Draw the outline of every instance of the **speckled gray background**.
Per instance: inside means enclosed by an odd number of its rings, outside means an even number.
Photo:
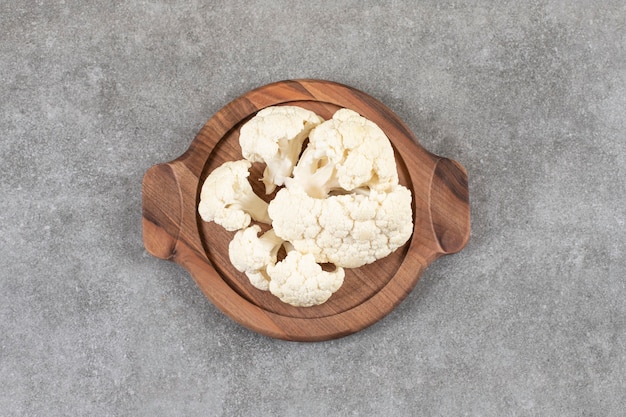
[[[376,2],[240,1],[4,1],[0,1],[0,411],[1,416],[464,416],[622,416],[626,400],[626,6],[623,1],[470,1]],[[147,255],[141,242],[141,178],[148,167],[181,155],[202,125],[226,103],[253,88],[284,78],[326,78],[361,89],[385,103],[409,125],[427,150],[459,160],[469,171],[472,215],[472,239],[464,251],[433,263],[409,297],[384,320],[357,334],[334,341],[312,344],[277,341],[249,332],[223,315],[205,298],[182,268]]]

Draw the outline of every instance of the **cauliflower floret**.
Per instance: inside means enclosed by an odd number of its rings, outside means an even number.
[[[299,156],[304,141],[312,129],[325,120],[313,112],[300,107],[292,106],[273,106],[261,110],[240,129],[239,141],[244,158],[252,162],[262,162],[266,164],[263,177],[263,182],[266,188],[266,193],[270,194],[276,187],[284,184],[285,178],[290,176]]]
[[[309,143],[293,171],[293,177],[285,180],[286,186],[290,188],[302,188],[310,195],[317,198],[323,198],[334,190],[351,191],[364,187],[379,190],[385,190],[398,183],[398,178],[393,149],[385,133],[373,122],[348,109],[339,109],[330,120],[326,121],[313,129],[309,136]]]
[[[315,199],[300,189],[282,188],[270,203],[268,210],[276,235],[291,243],[297,251],[313,255],[317,263],[332,263],[340,267],[355,268],[385,257],[404,244],[410,238],[413,228],[411,202],[412,198],[410,191],[402,185],[396,185],[386,192],[373,191],[340,195],[331,195],[324,199]]]
[[[202,186],[198,211],[202,219],[208,222],[213,221],[229,231],[235,231],[248,226],[252,219],[267,224],[272,223],[267,212],[268,204],[253,192],[252,188],[247,179],[251,163],[245,160],[226,162],[211,172]]]
[[[241,272],[244,272],[249,279],[252,285],[261,290],[269,290],[269,277],[266,272],[266,266],[275,264],[277,259],[277,254],[284,241],[276,235],[272,228],[259,237],[261,229],[258,225],[254,225],[238,231],[229,245],[229,257],[234,267]]]
[[[289,250],[286,257],[278,263],[268,265],[267,271],[271,279],[269,285],[270,292],[284,302],[294,306],[305,307],[322,304],[327,301],[329,297],[341,287],[346,273],[343,268],[337,266],[333,272],[324,271],[311,254],[303,254],[296,250]]]
[[[313,256],[318,263],[332,263],[342,267],[354,268],[370,263],[389,255],[408,240],[413,230],[411,202],[412,196],[407,188],[398,184],[398,177],[393,149],[384,132],[375,124],[349,109],[341,109],[336,112],[331,119],[314,128],[309,135],[309,142],[293,172],[293,176],[285,181],[286,188],[279,191],[268,209],[276,234],[293,245],[296,250]]]

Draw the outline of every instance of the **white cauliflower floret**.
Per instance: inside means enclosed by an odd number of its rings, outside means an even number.
[[[332,119],[321,124],[312,130],[309,136],[309,143],[293,172],[293,176],[285,181],[286,188],[279,191],[268,209],[276,234],[293,245],[296,250],[313,256],[318,263],[332,263],[342,267],[354,268],[370,263],[387,256],[405,243],[409,238],[413,230],[411,202],[413,197],[407,188],[399,184],[393,149],[384,132],[375,124],[349,109],[341,109],[334,114]]]
[[[270,264],[266,269],[271,279],[269,285],[270,292],[284,302],[294,306],[305,307],[322,304],[327,301],[329,297],[342,286],[345,275],[344,268],[336,267],[334,271],[324,271],[311,254],[304,254],[296,250],[289,250],[285,258],[274,265]]]
[[[393,149],[385,133],[373,122],[348,109],[340,109],[328,120],[316,127],[310,132],[308,145],[302,154],[293,172],[293,178],[286,179],[285,183],[288,188],[300,187],[313,197],[323,198],[333,190],[352,191],[362,187],[385,190],[398,183],[398,178]]]
[[[251,163],[245,159],[237,161],[228,161],[210,173],[202,186],[198,211],[202,219],[208,222],[213,221],[229,231],[235,231],[248,226],[252,219],[267,224],[272,223],[267,212],[268,204],[254,193],[248,179]]]
[[[313,255],[317,263],[332,263],[341,267],[356,268],[387,256],[405,243],[411,235],[413,228],[411,203],[412,199],[410,191],[402,185],[396,185],[386,192],[371,190],[367,192],[338,195],[332,195],[322,199],[313,198],[300,189],[282,188],[271,202],[268,209],[275,233],[284,240],[290,242],[297,251]]]
[[[267,266],[275,264],[277,260],[277,254],[283,243],[282,239],[276,235],[272,228],[259,237],[261,229],[258,225],[254,225],[238,231],[229,245],[229,257],[234,267],[241,272],[244,272],[249,279],[252,285],[261,290],[269,290],[269,277],[266,271]]]
[[[266,164],[263,179],[267,194],[273,192],[276,187],[284,184],[285,178],[290,176],[299,156],[303,143],[312,129],[325,120],[313,112],[300,107],[292,106],[273,106],[261,110],[251,119],[241,127],[239,141],[244,158],[252,162],[262,162]]]

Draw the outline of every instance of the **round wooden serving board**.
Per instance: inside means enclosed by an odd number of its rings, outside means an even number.
[[[296,341],[321,341],[344,336],[358,331],[376,322],[393,310],[410,292],[426,267],[438,257],[462,250],[469,237],[469,201],[466,171],[459,163],[434,155],[423,149],[403,122],[390,110],[377,100],[362,92],[334,82],[315,80],[290,80],[267,85],[249,92],[229,103],[210,119],[196,136],[185,153],[171,162],[155,165],[146,172],[143,181],[143,241],[148,252],[157,257],[174,261],[187,270],[210,301],[231,318],[245,327],[271,337]],[[313,111],[328,120],[338,108],[349,108],[376,123],[388,136],[394,148],[401,183],[409,188],[413,195],[414,230],[409,242],[388,257],[357,269],[347,269],[343,286],[324,304],[312,307],[294,307],[283,303],[269,293],[253,288],[245,275],[234,269],[228,258],[228,245],[234,234],[213,223],[202,222],[197,212],[201,187],[209,173],[226,161],[243,159],[238,141],[240,127],[260,109],[277,105],[296,105]],[[269,201],[274,195],[265,196],[261,181],[263,166],[253,163],[250,181],[256,193]]]

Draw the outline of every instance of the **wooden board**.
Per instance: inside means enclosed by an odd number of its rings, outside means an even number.
[[[228,316],[245,327],[271,337],[297,341],[321,341],[344,336],[358,331],[376,322],[393,310],[410,292],[426,267],[438,257],[462,250],[469,237],[469,197],[466,171],[459,163],[434,155],[422,148],[405,124],[390,110],[377,100],[358,90],[333,82],[317,80],[290,80],[267,85],[251,91],[229,103],[210,119],[196,136],[185,153],[171,162],[155,165],[146,172],[143,181],[143,239],[147,251],[158,258],[172,260],[186,269],[209,300]],[[234,234],[213,223],[203,222],[197,213],[201,185],[210,172],[225,161],[243,159],[238,141],[240,127],[259,110],[273,105],[297,105],[313,111],[328,120],[338,108],[350,108],[376,123],[387,134],[394,148],[401,183],[413,192],[414,232],[406,244],[388,257],[357,269],[347,269],[343,286],[323,305],[311,307],[294,307],[283,303],[269,293],[254,288],[243,274],[234,269],[228,258],[228,245]],[[265,196],[261,181],[255,180],[262,176],[263,165],[254,164],[251,170],[250,181],[256,193],[269,201],[274,195]]]

